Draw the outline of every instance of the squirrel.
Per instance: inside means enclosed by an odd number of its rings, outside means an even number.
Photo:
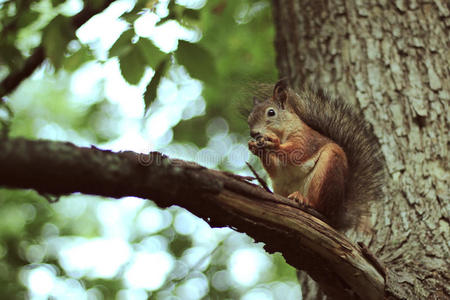
[[[253,96],[253,107],[248,116],[251,138],[248,143],[249,150],[259,157],[272,182],[274,192],[315,210],[325,217],[326,222],[338,230],[345,230],[360,224],[361,217],[368,215],[368,202],[383,197],[382,191],[384,163],[376,137],[371,131],[367,122],[348,103],[326,96],[323,92],[306,89],[299,93],[289,87],[286,80],[280,80],[275,85],[272,92],[263,92],[265,100]]]

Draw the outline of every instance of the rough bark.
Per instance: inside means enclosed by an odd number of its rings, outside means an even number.
[[[183,207],[205,220],[213,226],[229,226],[248,234],[257,240],[265,242],[265,248],[270,252],[280,251],[290,265],[306,270],[313,278],[319,282],[323,290],[337,299],[379,299],[383,297],[385,288],[384,269],[371,254],[367,252],[365,246],[351,243],[345,236],[337,232],[322,221],[302,211],[293,201],[273,194],[244,180],[240,176],[208,169],[194,163],[171,159],[155,152],[147,155],[135,153],[130,151],[118,153],[91,148],[80,148],[68,143],[44,141],[30,141],[23,139],[0,140],[0,185],[12,188],[32,188],[43,194],[61,195],[76,192],[114,197],[133,196],[152,199],[159,205],[163,207],[175,204]]]
[[[307,83],[326,89],[333,96],[338,96],[360,107],[365,117],[372,125],[381,145],[387,164],[389,183],[386,187],[387,197],[372,206],[373,235],[356,237],[363,240],[388,268],[390,286],[395,288],[396,295],[405,299],[439,299],[450,298],[449,226],[450,212],[448,189],[448,141],[450,74],[450,13],[450,2],[437,0],[431,1],[307,1],[288,0],[273,2],[276,33],[277,64],[281,77],[287,77],[295,88]],[[310,281],[304,291],[305,299],[323,298]]]

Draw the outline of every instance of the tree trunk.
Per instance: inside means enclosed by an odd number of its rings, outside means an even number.
[[[397,294],[406,299],[441,299],[450,298],[449,210],[447,149],[449,116],[448,107],[450,81],[449,76],[450,57],[448,49],[450,45],[450,3],[438,0],[418,2],[414,1],[370,1],[306,1],[287,0],[273,1],[276,32],[275,44],[280,77],[287,77],[294,87],[301,87],[305,82],[325,89],[331,96],[338,96],[358,106],[378,137],[387,163],[388,183],[386,187],[386,197],[373,205],[371,221],[375,231],[370,236],[356,237],[368,244],[373,253],[385,263],[389,271],[389,278],[396,287]],[[323,298],[318,290],[309,283],[304,289],[304,299]]]

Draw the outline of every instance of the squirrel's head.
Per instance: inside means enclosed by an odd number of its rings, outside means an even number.
[[[253,138],[257,138],[259,136],[266,136],[275,135],[282,139],[287,134],[289,134],[290,128],[296,128],[297,131],[304,124],[295,113],[291,105],[290,97],[293,97],[295,92],[290,89],[286,81],[287,80],[280,80],[275,85],[273,91],[272,96],[266,99],[253,98],[253,107],[248,117],[248,122],[250,129],[250,134]]]

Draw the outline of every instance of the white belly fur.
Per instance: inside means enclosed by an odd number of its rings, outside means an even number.
[[[273,186],[275,193],[279,194],[286,197],[292,193],[298,191],[305,196],[307,195],[307,189],[312,178],[314,173],[313,171],[317,161],[319,157],[314,157],[309,160],[305,162],[301,165],[280,166],[280,165],[276,167],[275,175],[272,179]]]

